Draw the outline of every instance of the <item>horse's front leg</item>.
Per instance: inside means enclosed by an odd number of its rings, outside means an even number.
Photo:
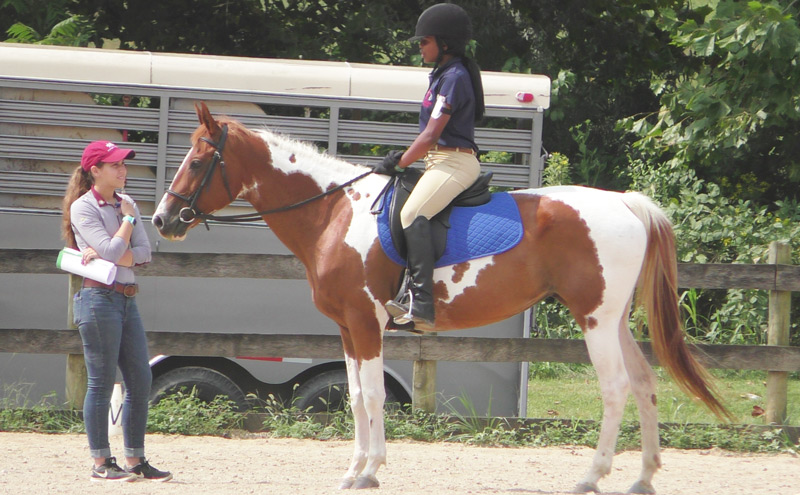
[[[352,488],[372,488],[380,486],[376,476],[379,467],[386,463],[386,449],[384,423],[384,412],[385,394],[383,368],[383,357],[382,353],[378,357],[362,362],[359,371],[363,403],[363,407],[366,412],[369,441],[369,452],[366,464]]]
[[[351,356],[346,356],[346,362],[350,405],[354,420],[354,451],[351,463],[340,485],[340,489],[348,489],[352,487],[367,463],[369,452],[369,420],[364,403],[359,373],[359,365],[357,359]]]
[[[385,396],[383,369],[383,357],[382,352],[378,356],[367,360],[360,360],[355,356],[346,356],[351,408],[354,416],[355,448],[351,464],[339,488],[371,488],[379,486],[376,474],[381,465],[386,464],[386,452],[383,411]]]

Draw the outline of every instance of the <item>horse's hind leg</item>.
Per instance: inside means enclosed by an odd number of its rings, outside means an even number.
[[[653,474],[661,467],[657,414],[656,387],[656,379],[654,373],[631,334],[625,321],[622,321],[619,328],[619,339],[631,389],[639,411],[642,442],[642,470],[639,478],[630,489],[629,493],[655,493],[652,483]]]
[[[619,341],[617,335],[618,317],[613,321],[609,316],[603,321],[598,320],[598,326],[585,332],[585,338],[590,357],[597,373],[603,401],[603,415],[597,447],[591,467],[574,491],[581,493],[599,492],[597,481],[610,472],[619,429],[628,394],[629,385]]]

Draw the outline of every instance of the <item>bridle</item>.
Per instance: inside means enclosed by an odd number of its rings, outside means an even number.
[[[188,197],[170,189],[165,192],[187,203],[189,205],[181,209],[179,213],[179,219],[185,223],[190,223],[197,218],[207,220],[207,215],[197,210],[196,207],[200,194],[204,188],[208,186],[211,176],[219,162],[224,185],[232,202],[233,198],[225,172],[225,164],[222,155],[227,138],[228,130],[227,123],[222,128],[222,132],[219,141],[215,142],[208,138],[204,137],[199,138],[212,146],[215,150],[211,163],[206,172],[198,188]]]
[[[209,229],[208,220],[233,223],[242,223],[262,220],[263,215],[277,213],[290,210],[304,205],[340,190],[373,173],[371,170],[335,187],[325,191],[320,194],[293,204],[269,210],[243,214],[218,216],[201,212],[197,210],[196,206],[201,192],[207,186],[215,168],[219,163],[223,182],[231,202],[235,199],[231,192],[225,171],[225,163],[222,156],[228,133],[228,125],[224,123],[220,139],[217,143],[206,137],[199,138],[216,149],[211,162],[199,186],[189,197],[170,189],[165,192],[185,202],[189,205],[181,209],[179,213],[180,222],[190,223],[199,218],[204,221],[206,228]]]

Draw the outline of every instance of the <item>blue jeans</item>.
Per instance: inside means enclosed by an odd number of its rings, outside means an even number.
[[[148,402],[152,378],[145,332],[135,300],[114,291],[102,288],[82,288],[74,297],[73,305],[75,322],[81,335],[88,378],[88,389],[84,404],[84,420],[90,448],[90,455],[94,458],[111,457],[108,435],[108,418],[110,401],[116,378],[116,368],[120,368],[125,386],[125,396],[122,411],[122,425],[124,441],[124,457],[143,457],[148,408]]]

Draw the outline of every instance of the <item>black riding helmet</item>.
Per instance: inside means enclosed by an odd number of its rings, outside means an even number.
[[[434,36],[439,44],[443,42],[447,45],[449,53],[463,54],[466,44],[472,37],[471,21],[467,13],[459,5],[442,3],[431,6],[422,13],[418,19],[416,26],[415,35],[408,41],[418,41],[426,36]]]

